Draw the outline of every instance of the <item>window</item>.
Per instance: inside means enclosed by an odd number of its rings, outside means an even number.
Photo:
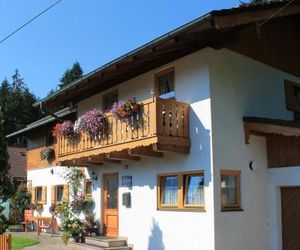
[[[33,203],[44,204],[48,203],[47,202],[47,187],[45,186],[37,186],[33,188],[32,189],[32,199]]]
[[[175,76],[174,67],[173,67],[162,71],[155,74],[155,94],[161,98],[167,99],[172,98],[175,96],[175,91],[174,93],[175,87]]]
[[[54,138],[52,134],[52,127],[51,129],[47,131],[46,140],[46,146],[52,146],[54,143]]]
[[[85,197],[87,198],[91,198],[92,196],[92,180],[85,180],[84,185],[84,189]]]
[[[222,211],[235,210],[241,210],[240,201],[240,175],[241,171],[235,170],[221,170],[221,207]]]
[[[116,90],[112,91],[108,93],[103,95],[103,101],[102,106],[103,104],[103,110],[106,110],[104,111],[110,110],[114,103],[117,102],[118,102],[118,92],[119,91]]]
[[[194,172],[186,172],[170,174],[166,174],[158,175],[158,209],[162,210],[167,209],[179,209],[183,210],[196,209],[204,210],[204,173],[200,171]]]
[[[59,185],[55,186],[55,198],[56,202],[63,202],[64,198],[64,186],[62,185]]]
[[[43,202],[42,201],[43,194],[42,193],[43,190],[41,186],[37,187],[35,187],[35,201],[39,203]]]
[[[287,80],[285,80],[285,93],[286,105],[287,109],[288,109],[294,112],[294,116],[295,120],[300,120],[300,84],[295,83]]]

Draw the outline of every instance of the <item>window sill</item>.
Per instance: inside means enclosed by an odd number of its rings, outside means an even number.
[[[241,208],[240,208],[223,208],[222,207],[221,212],[241,212],[245,210]]]
[[[204,207],[194,208],[174,208],[168,207],[170,208],[160,207],[162,208],[157,208],[158,211],[172,211],[177,212],[175,211],[182,212],[206,212],[205,208]]]

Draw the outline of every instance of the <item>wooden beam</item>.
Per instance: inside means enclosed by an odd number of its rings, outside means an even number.
[[[121,151],[113,152],[106,154],[109,159],[124,160],[130,160],[139,161],[141,158],[139,156],[135,156],[129,155],[127,150],[123,150]]]
[[[159,158],[163,157],[163,153],[161,152],[154,151],[152,146],[148,146],[150,147],[140,147],[132,149],[128,149],[128,154],[132,156],[142,156],[155,157]]]
[[[117,163],[117,164],[121,163],[121,160],[110,159],[104,154],[101,155],[93,156],[88,157],[89,161],[98,162],[104,162]]]
[[[153,150],[159,152],[170,152],[181,153],[186,154],[190,152],[190,147],[179,146],[175,145],[166,145],[155,143],[157,144],[153,144]]]

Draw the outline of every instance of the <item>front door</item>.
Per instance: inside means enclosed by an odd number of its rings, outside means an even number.
[[[103,218],[104,234],[108,236],[118,236],[118,190],[119,186],[118,175],[117,173],[113,173],[111,174],[104,174],[103,177]]]
[[[281,190],[282,212],[282,232],[283,250],[300,250],[300,187],[282,187]]]

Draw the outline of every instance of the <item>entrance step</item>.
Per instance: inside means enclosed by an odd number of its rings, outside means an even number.
[[[101,237],[86,237],[86,242],[84,243],[78,243],[72,242],[72,244],[78,245],[84,247],[84,249],[97,250],[132,250],[132,247],[129,246],[128,247],[126,238],[118,237],[119,238],[109,237],[99,236]]]

